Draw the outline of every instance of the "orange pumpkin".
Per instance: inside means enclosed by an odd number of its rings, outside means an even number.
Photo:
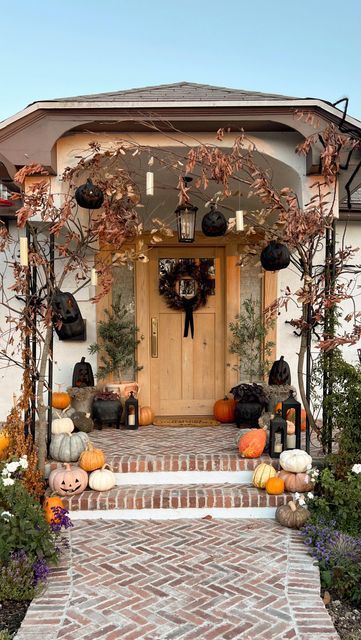
[[[304,432],[306,431],[306,419],[307,415],[305,409],[301,409],[301,431]]]
[[[257,429],[253,429],[249,432],[243,435],[239,440],[239,451],[242,457],[249,458],[257,458],[261,456],[263,452],[266,445],[267,436],[266,429],[261,428]]]
[[[267,481],[265,487],[267,493],[271,495],[279,495],[283,493],[284,493],[285,487],[284,481],[282,478],[278,477],[273,477],[268,480]]]
[[[154,413],[151,407],[149,406],[144,406],[146,407],[141,407],[139,410],[139,425],[142,426],[147,426],[151,424],[152,424],[154,417]]]
[[[60,392],[53,392],[52,397],[52,407],[56,408],[57,409],[65,409],[70,405],[71,401],[71,399],[68,393],[58,391]]]
[[[219,422],[224,423],[230,423],[234,422],[235,416],[235,408],[236,404],[235,400],[229,399],[226,395],[223,399],[217,400],[214,405],[213,412],[214,416]]]
[[[106,461],[105,456],[102,450],[95,448],[91,442],[89,441],[86,446],[86,448],[80,455],[78,464],[84,471],[90,472],[102,468]]]
[[[295,411],[294,409],[290,409],[287,411],[286,418],[289,422],[290,421],[294,422],[295,418]],[[280,411],[282,415],[282,402],[279,402],[275,405],[274,412],[276,415]]]
[[[0,460],[5,459],[7,455],[7,450],[10,444],[10,440],[8,435],[5,431],[1,431],[0,434]]]
[[[64,504],[62,499],[58,496],[50,496],[46,498],[43,507],[44,513],[46,521],[50,524],[52,522],[57,522],[58,519],[53,510],[53,508],[59,507],[64,509]]]

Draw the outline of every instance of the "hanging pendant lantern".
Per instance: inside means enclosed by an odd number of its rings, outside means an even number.
[[[211,210],[203,217],[202,222],[202,230],[204,234],[208,237],[215,237],[222,236],[225,234],[228,225],[225,217],[221,211],[216,210],[215,205],[212,203],[210,204]]]
[[[287,246],[274,240],[272,240],[263,250],[260,257],[261,263],[263,268],[267,271],[278,271],[284,269],[288,267],[290,263],[290,254]]]
[[[175,211],[178,237],[178,242],[185,243],[190,243],[194,242],[195,236],[196,215],[198,208],[190,203],[182,205],[179,205]],[[185,185],[191,182],[194,179],[188,175],[182,178]]]
[[[100,188],[93,184],[92,180],[88,178],[85,184],[82,185],[77,188],[75,194],[75,199],[78,205],[83,208],[90,209],[97,209],[101,207],[103,203],[104,199],[104,194]]]

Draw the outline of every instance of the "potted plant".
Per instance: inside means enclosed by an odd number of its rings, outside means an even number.
[[[92,407],[92,418],[97,429],[101,429],[103,425],[111,425],[115,424],[116,428],[120,428],[120,423],[122,412],[122,405],[118,394],[110,391],[105,391],[103,392],[98,392],[94,397]]]
[[[126,380],[126,375],[131,371],[134,373],[142,368],[137,363],[135,359],[136,348],[143,337],[138,338],[138,329],[135,325],[134,320],[127,306],[123,304],[120,293],[111,306],[111,310],[105,310],[105,319],[100,321],[97,326],[98,332],[98,343],[90,345],[89,350],[90,354],[100,353],[100,364],[98,368],[97,377],[99,380],[111,377],[112,384],[107,385],[110,391],[116,389],[120,392],[125,389],[129,393],[132,389],[133,393],[138,391],[138,384],[133,380]]]
[[[261,385],[254,383],[242,383],[234,387],[230,391],[233,395],[236,402],[235,413],[235,421],[238,428],[242,426],[247,427],[258,428],[259,424],[258,421],[261,415],[268,407],[268,398],[265,390]]]

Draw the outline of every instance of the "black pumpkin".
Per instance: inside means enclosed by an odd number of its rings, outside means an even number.
[[[227,221],[225,217],[222,212],[216,210],[214,205],[211,205],[211,210],[203,217],[201,225],[204,235],[211,237],[223,236],[227,229]]]
[[[92,209],[97,209],[101,207],[103,203],[104,199],[104,195],[100,188],[93,184],[92,180],[88,178],[85,184],[82,185],[77,188],[75,194],[75,199],[78,205],[83,208]]]
[[[281,359],[274,362],[270,371],[268,385],[291,385],[291,377],[290,368],[288,364],[284,359],[284,355],[279,358]]]
[[[76,363],[74,367],[72,381],[72,387],[79,387],[77,388],[86,387],[90,387],[94,386],[94,378],[92,369],[91,364],[85,361],[85,357],[82,357],[80,362]]]
[[[276,271],[287,268],[290,263],[290,254],[287,246],[274,240],[273,240],[264,248],[262,252],[260,257],[262,266],[266,271]]]
[[[85,340],[85,324],[78,305],[74,297],[70,292],[55,291],[52,303],[53,313],[53,317],[52,318],[55,330],[60,340],[72,340],[76,339],[81,340]]]

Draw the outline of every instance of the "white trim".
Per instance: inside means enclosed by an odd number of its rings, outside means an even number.
[[[154,485],[180,485],[203,484],[222,484],[226,483],[237,484],[250,484],[252,480],[253,471],[173,471],[153,472],[148,472],[116,473],[116,486],[141,485],[151,486]]]
[[[66,101],[47,101],[37,102],[27,107],[21,111],[6,119],[0,123],[0,130],[22,118],[39,110],[94,109],[126,109],[135,108],[140,110],[154,108],[173,108],[210,107],[295,107],[303,108],[310,107],[317,107],[339,118],[343,118],[341,111],[319,99],[307,99],[271,100],[234,100],[180,101],[130,101],[111,102],[109,101],[90,102]],[[361,121],[350,116],[346,116],[345,121],[361,130]]]
[[[168,520],[191,519],[203,518],[210,515],[212,518],[227,519],[274,519],[276,510],[276,507],[241,507],[239,508],[184,508],[174,509],[170,508],[146,509],[120,509],[98,510],[88,510],[70,511],[70,516],[72,520],[95,520],[99,519],[108,520]]]

